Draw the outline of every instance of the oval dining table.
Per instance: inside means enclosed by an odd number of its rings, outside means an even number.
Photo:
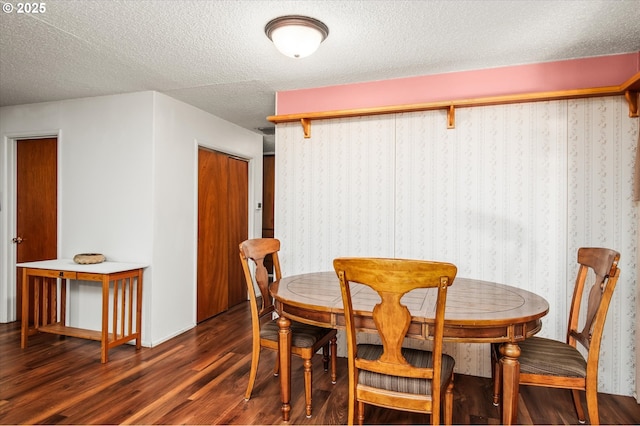
[[[519,386],[519,361],[520,349],[517,343],[541,331],[541,318],[548,313],[549,305],[545,299],[531,292],[507,285],[467,278],[456,278],[447,295],[444,336],[445,341],[472,343],[500,343],[503,385],[502,392],[502,424],[517,424],[517,409]],[[344,329],[345,320],[338,277],[334,271],[328,271],[290,276],[274,282],[270,288],[279,316],[279,352],[281,396],[283,421],[288,421],[290,409],[290,353],[291,341],[290,320],[331,328]],[[436,294],[424,288],[407,293],[402,300],[413,316],[407,336],[416,339],[428,340],[433,338],[434,307]],[[357,331],[376,332],[371,313],[380,298],[371,289],[359,284],[351,284],[353,307],[356,315],[354,319]]]

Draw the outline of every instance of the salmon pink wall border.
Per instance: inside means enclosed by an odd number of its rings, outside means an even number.
[[[515,66],[377,81],[288,91],[276,92],[276,114],[280,115],[312,112],[331,111],[468,99],[507,95],[615,86],[620,86],[640,70],[640,52],[633,53]]]

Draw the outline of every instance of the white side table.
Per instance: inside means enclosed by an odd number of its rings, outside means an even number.
[[[97,264],[77,264],[71,259],[57,259],[41,261],[20,263],[16,266],[22,269],[22,314],[21,347],[26,348],[28,335],[38,332],[43,332],[101,341],[101,363],[107,363],[109,349],[135,339],[137,350],[141,347],[142,293],[143,269],[149,265],[136,263],[112,262],[107,261]],[[94,281],[102,284],[102,302],[101,331],[96,331],[66,326],[66,297],[68,280]],[[29,327],[29,287],[33,287],[34,296],[33,307],[33,327]],[[57,311],[57,283],[61,282],[60,297],[60,315]],[[112,304],[109,300],[109,290],[113,282],[113,293]],[[112,309],[112,321],[109,325],[109,309]]]

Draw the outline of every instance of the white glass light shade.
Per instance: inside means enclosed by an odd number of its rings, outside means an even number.
[[[290,26],[285,26],[275,29],[272,33],[272,40],[277,49],[285,55],[294,58],[301,58],[309,56],[317,50],[322,40],[322,34],[315,29],[303,26],[292,25]]]
[[[285,16],[273,20],[268,23],[265,28],[265,32],[272,41],[278,50],[285,55],[294,58],[301,58],[309,56],[317,50],[319,46],[328,34],[328,28],[321,22],[312,18],[300,16]]]

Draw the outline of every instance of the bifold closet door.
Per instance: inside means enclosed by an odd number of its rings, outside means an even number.
[[[248,162],[200,147],[198,157],[198,239],[197,282],[197,322],[203,321],[246,299],[246,291],[242,278],[242,270],[237,252],[239,243],[248,237]]]

